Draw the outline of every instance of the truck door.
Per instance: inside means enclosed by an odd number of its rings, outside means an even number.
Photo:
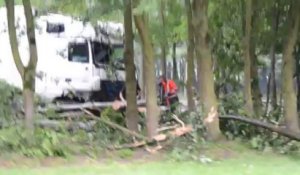
[[[88,91],[90,87],[90,80],[92,76],[92,67],[90,55],[89,44],[86,40],[81,42],[73,42],[69,43],[68,50],[68,54],[69,70],[66,70],[66,74],[70,73],[70,77],[65,79],[65,81],[71,85],[75,90],[84,91]]]

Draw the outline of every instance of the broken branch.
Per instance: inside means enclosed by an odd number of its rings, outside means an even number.
[[[99,117],[97,117],[93,114],[87,110],[86,109],[82,109],[82,111],[86,113],[87,115],[88,113],[88,118],[102,122],[112,127],[120,130],[125,133],[140,139],[144,140],[148,140],[147,137],[146,137],[142,135],[132,131],[124,127],[112,122]]]
[[[261,127],[263,128],[282,135],[295,140],[300,141],[300,134],[298,133],[294,133],[290,131],[285,127],[283,127],[272,124],[262,121],[256,119],[243,117],[242,116],[226,115],[222,115],[224,116],[219,116],[220,119],[225,120],[234,120],[243,122],[256,126]]]

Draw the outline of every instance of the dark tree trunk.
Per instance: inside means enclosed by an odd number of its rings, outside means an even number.
[[[274,40],[271,44],[270,52],[271,66],[270,83],[270,87],[271,99],[272,109],[275,110],[277,109],[277,93],[276,78],[275,74],[276,66],[275,47],[277,42],[277,35],[279,19],[280,14],[278,8],[275,4],[274,7],[274,12],[272,22],[272,33]]]
[[[267,116],[268,115],[269,105],[270,98],[270,94],[271,86],[270,88],[271,84],[271,80],[270,76],[271,78],[271,74],[270,72],[269,77],[267,82],[267,86],[266,99],[266,105],[265,109],[264,116]]]
[[[125,9],[124,12],[124,18],[125,40],[125,47],[124,56],[125,60],[126,82],[126,99],[127,103],[126,114],[126,123],[128,128],[133,131],[138,132],[138,115],[136,97],[136,83],[137,81],[135,75],[134,54],[133,39],[132,18],[132,5],[131,0],[124,0]]]
[[[255,54],[255,41],[252,40],[251,49],[251,64],[251,76],[252,80],[251,84],[253,97],[253,106],[255,114],[255,116],[261,116],[262,114],[262,103],[261,94],[259,86],[258,68],[257,65],[257,58]]]
[[[174,42],[172,46],[172,53],[173,67],[173,79],[177,81],[178,79],[178,71],[177,67],[176,54],[176,42]]]

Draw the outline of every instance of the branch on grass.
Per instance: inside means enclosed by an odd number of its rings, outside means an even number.
[[[82,111],[86,113],[87,114],[88,114],[87,118],[102,122],[103,123],[104,123],[116,129],[118,129],[125,133],[126,134],[128,134],[142,140],[148,140],[148,138],[142,135],[128,129],[122,126],[112,122],[104,119],[104,118],[97,117],[93,114],[87,110],[86,109],[82,109]]]
[[[149,145],[150,144],[154,142],[158,142],[157,143],[169,140],[171,140],[171,138],[176,138],[184,135],[188,133],[192,132],[193,129],[191,125],[187,125],[187,126],[175,128],[175,129],[165,134],[159,134],[154,137],[152,141],[143,141],[137,142],[130,144],[124,144],[120,146],[116,146],[109,148],[112,149],[119,149],[132,148],[136,148]],[[146,149],[147,151],[152,153],[157,151],[163,148],[160,144],[158,146],[153,149],[150,149],[148,146]]]
[[[227,115],[223,115],[218,117],[222,120],[234,120],[239,121],[250,124],[256,126],[266,129],[271,130],[269,131],[275,132],[279,134],[287,137],[294,140],[300,141],[300,134],[292,132],[285,127],[279,126],[269,123],[255,119],[251,118],[247,118],[242,116]]]

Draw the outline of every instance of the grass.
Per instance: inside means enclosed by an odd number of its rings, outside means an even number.
[[[216,175],[266,175],[264,174],[273,175],[281,175],[288,172],[291,175],[298,175],[300,171],[299,162],[288,158],[271,157],[267,157],[256,155],[257,156],[246,157],[243,159],[228,160],[220,162],[215,162],[207,165],[195,162],[179,162],[165,161],[142,163],[137,163],[139,162],[124,164],[115,162],[107,164],[101,163],[93,163],[80,166],[69,166],[67,165],[58,167],[38,168],[26,168],[4,169],[0,169],[0,174],[21,175],[37,175],[42,173],[44,175],[55,175],[59,174],[70,175],[91,175],[95,174],[116,175],[132,175],[136,174],[141,175],[149,175],[153,174],[164,175],[191,175],[195,174]]]
[[[170,157],[167,159],[162,158],[153,160],[140,159],[135,157],[125,158],[121,161],[114,158],[103,161],[99,161],[87,159],[81,160],[76,163],[71,163],[67,161],[63,161],[50,165],[52,166],[37,165],[21,166],[17,161],[17,165],[9,168],[0,168],[0,175],[37,175],[41,174],[46,175],[55,175],[59,174],[70,175],[97,175],[101,174],[108,175],[150,175],[154,174],[161,175],[199,175],[197,174],[212,175],[281,175],[287,173],[290,175],[298,175],[300,171],[300,158],[295,156],[293,157],[271,153],[265,153],[253,151],[239,145],[226,144],[217,146],[211,145],[203,152],[201,153],[213,159],[212,163],[202,163],[199,161],[173,161]],[[234,151],[228,158],[221,157],[229,150]],[[160,153],[154,156],[159,157],[163,155]]]

